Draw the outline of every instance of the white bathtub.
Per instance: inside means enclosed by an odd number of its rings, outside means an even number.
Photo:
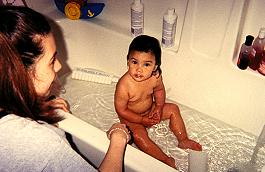
[[[109,129],[111,125],[119,120],[114,108],[114,98],[115,82],[110,85],[72,79],[71,76],[61,78],[65,84],[66,92],[60,96],[64,98],[69,102],[73,115],[66,114],[68,118],[60,123],[60,127],[72,134],[75,143],[82,153],[97,166],[101,162],[103,154],[107,151],[108,141],[105,132]],[[255,146],[256,140],[255,136],[236,127],[232,126],[193,109],[168,99],[166,100],[178,104],[183,119],[185,123],[186,129],[190,138],[195,140],[202,144],[203,150],[208,153],[208,162],[209,172],[213,172],[217,171],[224,172],[232,168],[240,168],[242,165],[250,160]],[[149,137],[168,155],[175,159],[177,168],[181,172],[188,172],[188,155],[191,150],[182,150],[177,147],[178,142],[175,136],[170,130],[168,126],[168,121],[162,121],[161,123],[147,129]],[[166,171],[175,170],[157,160],[143,153],[129,144],[126,150],[125,163],[126,171],[152,171],[153,168],[159,171]],[[265,162],[265,149],[261,149],[258,153],[256,164],[259,170]]]
[[[255,138],[259,133],[264,125],[265,113],[264,101],[265,97],[264,87],[265,81],[263,76],[251,71],[239,71],[235,64],[238,50],[246,34],[256,34],[262,22],[256,23],[255,20],[263,17],[254,17],[260,15],[255,8],[262,4],[262,0],[256,1],[227,0],[223,1],[214,0],[187,0],[187,11],[182,11],[186,16],[179,47],[178,51],[163,49],[162,64],[163,75],[169,98],[191,107],[231,125],[253,134],[251,138],[251,148],[255,142]],[[127,17],[129,13],[128,6],[130,2],[121,0],[112,1],[102,0],[107,3],[102,15],[92,20],[81,20],[73,21],[68,19],[56,9],[53,0],[43,0],[37,1],[29,0],[30,6],[55,20],[55,30],[59,55],[64,67],[62,73],[68,72],[76,66],[100,69],[120,76],[127,70],[126,63],[126,57],[128,46],[132,39],[129,34],[129,21]],[[104,132],[71,115],[67,115],[70,117],[60,123],[60,127],[72,134],[79,148],[97,167],[100,163],[109,143]],[[162,163],[132,147],[128,145],[125,157],[125,167],[132,171],[142,171],[151,170],[164,171],[173,170]],[[155,9],[167,9],[167,4],[176,5],[176,0],[169,0],[168,3],[159,4],[160,1],[146,0],[147,10],[146,33],[160,37],[160,25],[152,25],[159,23],[158,14],[163,14],[158,10],[154,13],[148,7],[152,5]],[[207,26],[215,26],[215,21],[220,22],[212,30]],[[217,148],[222,144],[218,143],[208,149]],[[183,17],[179,16],[178,24],[184,21]],[[213,37],[218,38],[218,42],[212,42]],[[209,25],[204,21],[212,21]],[[204,32],[205,30],[215,32]],[[214,15],[209,15],[212,11]],[[247,151],[251,154],[251,149]]]

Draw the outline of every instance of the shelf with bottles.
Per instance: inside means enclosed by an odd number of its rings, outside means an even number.
[[[144,14],[143,34],[149,35],[154,37],[161,41],[162,41],[162,37],[163,17],[169,8],[174,8],[177,15],[175,38],[174,46],[164,49],[175,52],[178,50],[182,34],[183,27],[188,6],[188,0],[179,1],[175,0],[166,0],[165,2],[149,0],[140,0],[143,5]],[[123,0],[115,0],[115,3],[107,0],[99,1],[105,3],[105,7],[102,13],[98,16],[92,20],[89,21],[99,26],[102,26],[107,29],[117,33],[129,39],[133,39],[133,36],[131,36],[131,7],[134,0],[125,1]]]
[[[265,28],[263,27],[261,27],[258,35],[254,40],[254,36],[250,35],[247,35],[246,38],[245,42],[241,45],[241,49],[240,49],[236,64],[239,69],[244,70],[248,69],[250,71],[254,71],[252,72],[258,73],[265,76]]]

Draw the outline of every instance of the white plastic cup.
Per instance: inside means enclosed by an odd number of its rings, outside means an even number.
[[[258,146],[263,146],[264,143],[265,145],[265,125],[264,125],[262,130],[257,140],[257,145],[260,144],[262,144]]]
[[[265,166],[263,166],[261,170],[261,172],[265,172]]]
[[[189,164],[188,171],[191,172],[207,172],[208,170],[208,155],[206,151],[196,151],[192,150],[189,152],[188,159]]]

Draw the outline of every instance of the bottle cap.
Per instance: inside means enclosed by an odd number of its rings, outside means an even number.
[[[134,4],[138,4],[137,5],[141,4],[141,0],[134,0]]]
[[[251,46],[254,39],[255,38],[251,35],[248,35],[246,36],[245,45],[250,46]]]
[[[175,11],[175,9],[173,8],[169,8],[167,12],[169,16],[170,15],[174,15]]]

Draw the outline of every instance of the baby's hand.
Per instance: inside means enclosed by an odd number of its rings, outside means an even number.
[[[142,125],[147,126],[145,127],[150,127],[160,122],[158,120],[153,118],[149,118],[149,116],[143,116],[142,119]]]
[[[193,140],[187,138],[187,139],[180,141],[179,142],[178,147],[184,149],[189,149],[187,148],[198,151],[202,151],[202,146],[200,144]]]
[[[128,143],[130,141],[131,137],[129,130],[127,129],[125,124],[124,124],[117,123],[113,124],[111,128],[107,131],[107,135],[110,140],[111,138],[114,134],[116,135],[120,135],[120,137],[126,139],[126,143]]]
[[[155,106],[155,109],[154,107],[153,111],[150,112],[148,116],[148,117],[158,121],[157,123],[160,123],[161,119],[162,111],[163,107],[161,106]]]

